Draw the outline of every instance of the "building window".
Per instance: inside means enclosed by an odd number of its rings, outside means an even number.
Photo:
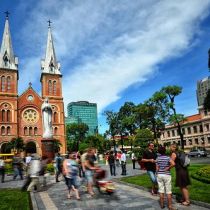
[[[205,109],[204,111],[204,115],[207,116],[208,114],[208,113]]]
[[[7,77],[7,90],[10,90],[11,88],[11,78],[9,77]]]
[[[24,127],[24,135],[27,135],[27,127]]]
[[[210,144],[210,137],[208,137],[208,144]]]
[[[37,135],[38,133],[38,128],[36,126],[34,129],[34,135]]]
[[[2,116],[2,122],[5,122],[5,110],[2,110],[1,116],[2,114],[1,118]]]
[[[184,140],[184,146],[186,146],[186,140]]]
[[[8,125],[7,130],[7,135],[10,135],[11,133],[10,127]]]
[[[57,135],[58,129],[56,126],[54,129],[54,135]]]
[[[33,135],[32,134],[32,127],[29,127],[29,136]]]
[[[197,126],[193,126],[193,132],[196,133],[197,133]]]
[[[182,128],[182,134],[185,135],[185,128]]]
[[[195,138],[195,144],[199,145],[198,144],[198,138]]]
[[[10,122],[11,120],[11,115],[10,112],[11,114],[10,110],[7,110],[7,122]]]
[[[5,127],[3,125],[1,128],[1,135],[5,135]]]
[[[205,124],[204,127],[205,127],[205,131],[209,131],[209,124]]]
[[[1,91],[4,92],[5,91],[6,81],[5,76],[2,76],[1,81]]]
[[[200,132],[203,132],[203,126],[201,125],[198,127],[200,128]]]
[[[173,129],[172,131],[172,137],[176,136],[175,135],[175,131]]]
[[[188,130],[188,134],[191,134],[191,127],[188,127],[187,130]]]
[[[53,81],[53,95],[56,95],[56,81]]]
[[[190,146],[191,144],[192,146],[192,139],[190,139],[188,141]]]
[[[167,136],[170,137],[170,131],[167,131]]]
[[[57,116],[58,116],[57,112],[54,112],[53,115],[53,119],[54,123],[58,121]]]
[[[52,94],[52,81],[50,79],[48,82],[48,88],[49,94]]]

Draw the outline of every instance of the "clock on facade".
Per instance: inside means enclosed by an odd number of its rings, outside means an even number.
[[[31,95],[30,94],[27,98],[28,101],[33,101],[34,97]]]
[[[24,111],[22,117],[23,115],[23,120],[27,123],[31,123],[33,124],[37,122],[39,118],[39,115],[37,111],[33,109],[28,109]]]

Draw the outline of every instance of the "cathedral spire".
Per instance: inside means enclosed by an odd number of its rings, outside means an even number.
[[[10,33],[9,22],[9,11],[5,12],[6,16],[5,26],[4,29],[2,43],[0,53],[0,68],[5,68],[17,70],[18,64],[18,58],[14,56],[12,45],[11,37]]]
[[[42,73],[59,74],[61,74],[60,69],[60,63],[57,62],[55,52],[53,41],[53,39],[51,29],[51,23],[52,23],[49,19],[48,24],[48,31],[47,46],[46,50],[45,59],[41,61],[41,65]]]

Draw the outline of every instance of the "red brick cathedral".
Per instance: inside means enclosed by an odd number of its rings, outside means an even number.
[[[41,62],[41,70],[40,79],[42,92],[40,97],[32,87],[30,82],[28,88],[20,95],[18,95],[18,81],[19,77],[18,70],[18,59],[14,54],[12,46],[8,15],[7,14],[0,53],[0,153],[8,153],[6,145],[13,138],[21,137],[24,141],[26,145],[26,152],[36,152],[42,155],[41,143],[43,131],[42,124],[42,115],[41,106],[45,98],[48,98],[52,107],[53,115],[52,113],[53,138],[59,140],[62,145],[60,153],[65,153],[66,149],[65,136],[64,113],[64,106],[62,92],[62,75],[60,71],[60,63],[57,62],[53,42],[50,24],[49,21],[47,44],[45,58]],[[30,69],[27,70],[30,74]]]

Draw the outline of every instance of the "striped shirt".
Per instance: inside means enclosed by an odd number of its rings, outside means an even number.
[[[166,168],[170,166],[170,157],[169,157],[165,155],[160,155],[159,157],[158,155],[157,161],[156,163],[159,169],[157,172],[157,174],[171,175],[170,174],[170,170],[165,171],[165,167]]]

